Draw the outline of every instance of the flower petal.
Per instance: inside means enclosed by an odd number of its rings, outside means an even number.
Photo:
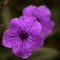
[[[49,18],[50,18],[51,14],[50,10],[48,9],[49,8],[44,5],[42,5],[38,7],[39,13],[38,11],[38,16],[40,19]]]
[[[36,18],[28,16],[23,15],[23,16],[19,18],[21,20],[19,20],[21,28],[24,29],[22,30],[27,32],[30,28],[31,30],[31,27],[34,22]]]
[[[35,29],[39,31],[40,33],[41,31],[41,25],[37,20],[35,21],[34,22],[32,25],[31,29],[29,33],[32,33]]]
[[[34,15],[34,12],[36,15],[37,7],[33,5],[29,5],[29,6],[23,9],[23,14],[29,16],[27,15],[31,16]]]
[[[31,54],[32,52],[31,44],[26,40],[27,41],[21,41],[23,40],[17,41],[19,40],[15,41],[18,42],[14,44],[13,49],[14,50],[12,50],[15,55],[20,57],[24,59],[28,58]]]
[[[43,34],[50,34],[51,33],[53,28],[55,25],[53,21],[51,20],[46,21],[48,20],[44,21],[39,22],[41,23],[42,29]]]
[[[14,28],[12,27],[17,28],[21,25],[19,25],[20,23],[18,18],[13,18],[15,19],[11,19],[10,22],[10,27]]]
[[[17,31],[16,29],[9,29],[5,31],[3,37],[2,43],[5,47],[12,48],[12,42],[14,39],[15,38],[18,36]]]
[[[36,50],[41,48],[43,46],[45,37],[40,37],[38,41],[37,38],[39,37],[34,38],[36,37],[30,36],[28,40],[31,44],[32,46],[32,50]]]
[[[41,27],[40,23],[36,21],[33,25],[29,33],[30,33],[29,37],[27,37],[31,40],[28,41],[31,42],[32,46],[32,49],[35,50],[39,48],[43,45],[45,37],[45,35],[44,37],[41,33]]]

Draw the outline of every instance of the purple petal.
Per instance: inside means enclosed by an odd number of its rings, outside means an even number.
[[[53,21],[51,20],[47,20],[49,21],[41,21],[40,24],[41,22],[42,30],[43,34],[50,34],[51,33],[53,28],[55,25]]]
[[[27,41],[29,40],[24,41],[20,40],[21,41],[14,41],[17,43],[14,43],[13,49],[13,53],[17,56],[18,56],[24,59],[28,58],[31,54],[32,52],[31,44]]]
[[[48,9],[49,8],[44,5],[42,5],[38,7],[39,13],[38,11],[38,16],[40,19],[49,18],[50,18],[51,14],[50,10]]]
[[[28,39],[32,46],[32,50],[37,50],[37,49],[40,49],[43,45],[44,44],[44,39],[45,39],[45,37],[38,37],[36,36],[36,38],[32,36],[30,36],[29,39]],[[38,38],[39,38],[39,39]],[[38,40],[37,39],[38,39]]]
[[[3,37],[2,44],[6,47],[12,48],[12,43],[15,37],[16,38],[18,36],[17,31],[16,29],[9,29],[5,31]]]
[[[21,25],[19,25],[20,23],[18,18],[13,18],[15,19],[11,19],[10,22],[10,28],[14,28],[12,27],[17,28]]]
[[[43,45],[45,37],[45,35],[44,37],[41,33],[41,27],[40,23],[36,21],[33,25],[30,31],[30,34],[28,38],[30,39],[29,42],[31,42],[32,46],[32,49],[35,50],[39,48]]]
[[[33,5],[29,5],[29,6],[23,9],[23,14],[29,16],[27,15],[31,16],[37,13],[37,7]]]
[[[31,29],[32,24],[33,26],[34,21],[36,21],[36,18],[33,17],[23,16],[19,18],[21,20],[19,20],[21,28],[27,32],[30,28]]]
[[[35,22],[33,23],[31,28],[30,33],[33,31],[35,30],[33,29],[38,29],[39,32],[41,32],[41,24],[36,20],[37,21],[33,21]]]

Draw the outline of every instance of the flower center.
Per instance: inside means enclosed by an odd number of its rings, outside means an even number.
[[[38,22],[41,22],[39,21],[41,20],[37,19]]]
[[[28,36],[29,35],[25,32],[21,32],[20,37],[22,40],[26,40]]]

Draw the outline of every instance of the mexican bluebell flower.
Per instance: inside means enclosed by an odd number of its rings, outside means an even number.
[[[53,28],[55,24],[54,23],[51,19],[51,12],[48,7],[44,5],[38,6],[38,7],[33,5],[29,5],[29,6],[23,9],[23,15],[26,15],[36,17],[36,19],[41,25],[42,30],[41,33],[45,35],[50,34],[51,33]]]
[[[9,26],[10,24],[9,28],[10,29],[8,29],[4,32],[3,37],[2,44],[6,47],[11,48],[13,52],[15,55],[20,57],[24,59],[29,57],[31,54],[33,49],[34,50],[38,49],[43,45],[45,37],[44,37],[42,33],[41,35],[41,24],[35,19],[37,18],[32,17],[22,16],[18,18],[15,18],[11,20]]]
[[[43,46],[44,40],[45,39],[47,34],[50,34],[54,26],[54,22],[50,19],[51,13],[49,9],[44,5],[38,6],[39,7],[32,5],[31,5],[27,7],[23,10],[23,15],[21,17],[12,19],[10,22],[10,26],[9,29],[7,29],[4,33],[2,43],[5,47],[12,48],[13,53],[17,56],[24,58],[28,58],[31,54],[33,49],[34,50],[41,48],[42,44]]]

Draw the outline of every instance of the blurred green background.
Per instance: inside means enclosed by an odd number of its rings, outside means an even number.
[[[60,1],[58,0],[0,0],[0,60],[23,60],[21,58],[17,57],[13,54],[11,49],[6,48],[3,46],[2,45],[2,39],[3,33],[9,26],[9,20],[15,17],[19,17],[22,13],[23,8],[31,4],[38,6],[44,4],[50,9],[52,13],[51,17],[54,21],[55,23],[55,27],[52,33],[50,33],[52,34],[48,36],[45,40],[44,46],[39,50],[37,51],[33,51],[33,55],[32,53],[31,57],[28,58],[28,60],[60,60]]]

